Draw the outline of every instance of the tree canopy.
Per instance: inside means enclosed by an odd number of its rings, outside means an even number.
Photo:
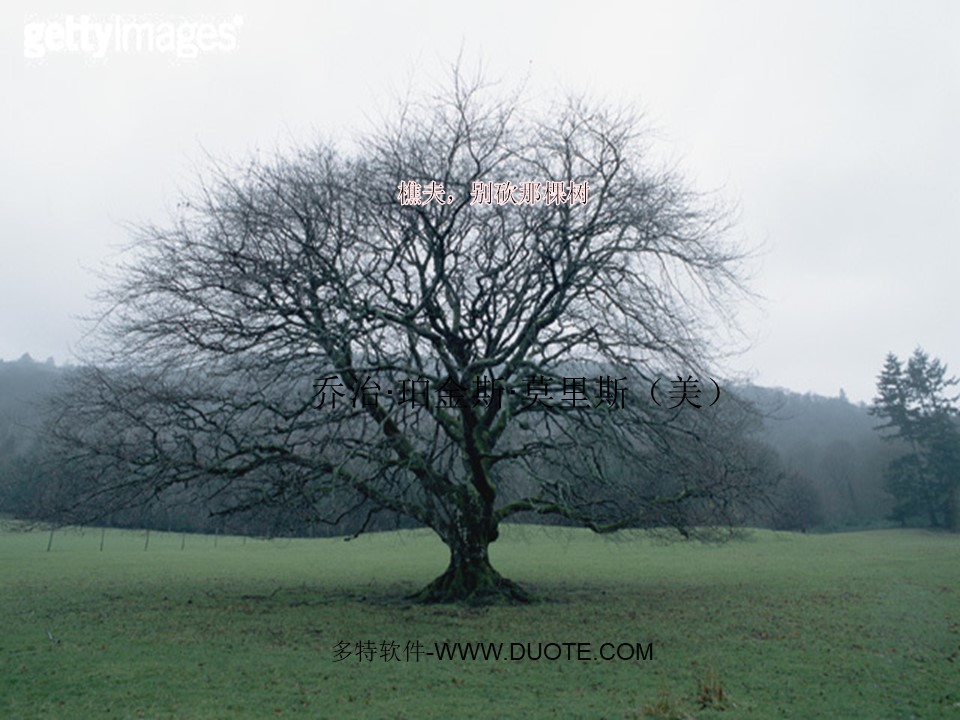
[[[182,199],[172,223],[141,227],[129,260],[105,295],[104,350],[64,396],[54,432],[88,499],[116,504],[138,504],[178,487],[229,513],[270,504],[334,523],[348,513],[394,512],[433,529],[451,550],[449,569],[419,595],[424,601],[522,599],[526,593],[492,569],[487,554],[502,521],[520,515],[555,516],[602,532],[630,526],[667,526],[689,534],[701,526],[736,523],[770,477],[771,459],[745,436],[750,414],[731,399],[700,415],[690,407],[663,410],[645,398],[658,375],[709,376],[711,325],[742,290],[741,251],[728,240],[729,216],[676,173],[652,164],[638,117],[582,100],[568,100],[538,115],[457,73],[452,89],[403,107],[394,119],[360,138],[350,153],[330,142],[238,167],[216,166],[212,177]]]

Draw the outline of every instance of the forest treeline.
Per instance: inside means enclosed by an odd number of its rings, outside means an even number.
[[[877,431],[878,419],[870,415],[868,406],[849,402],[842,393],[836,398],[749,385],[723,388],[754,405],[761,419],[754,437],[770,447],[778,459],[779,486],[767,510],[743,519],[746,524],[789,530],[847,530],[891,525],[894,501],[885,484],[885,471],[903,450],[896,443],[884,442]],[[62,470],[55,473],[47,463],[39,437],[46,400],[58,392],[58,386],[72,369],[55,366],[52,361],[36,362],[26,354],[17,361],[0,362],[0,512],[1,516],[57,522],[56,508],[62,499]],[[240,516],[211,516],[210,510],[194,499],[169,494],[156,503],[106,514],[100,521],[110,525],[180,531],[209,532],[219,531],[260,535],[338,535],[356,532],[349,519],[339,526],[318,525],[299,516],[289,508],[265,508]],[[411,525],[383,511],[368,525],[368,529],[390,529]],[[924,521],[899,517],[897,524]]]

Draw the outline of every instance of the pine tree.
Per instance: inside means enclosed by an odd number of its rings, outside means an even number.
[[[921,348],[917,348],[905,367],[893,353],[888,354],[877,384],[878,393],[869,412],[887,421],[876,429],[890,431],[884,439],[901,441],[907,449],[906,453],[890,463],[887,472],[887,489],[897,501],[892,516],[903,521],[912,516],[925,515],[931,526],[947,526],[954,530],[960,529],[960,433],[957,428],[955,402],[958,397],[948,397],[949,388],[957,384],[957,380],[946,376],[946,367],[937,359],[932,360]]]

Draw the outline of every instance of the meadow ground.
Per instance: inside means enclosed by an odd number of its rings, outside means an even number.
[[[664,544],[632,534],[612,541],[581,531],[508,525],[491,551],[494,566],[543,598],[532,606],[479,609],[412,605],[403,598],[444,570],[446,549],[426,531],[373,534],[353,540],[265,540],[153,533],[145,552],[143,532],[112,530],[91,529],[58,531],[47,553],[48,533],[4,531],[0,538],[0,718],[369,718],[373,719],[466,718],[960,718],[960,537],[921,531],[883,531],[828,535],[800,535],[756,531],[749,540],[714,546],[686,543]],[[437,658],[437,643],[483,643],[490,653],[502,643],[501,659]],[[350,653],[338,660],[337,647]]]

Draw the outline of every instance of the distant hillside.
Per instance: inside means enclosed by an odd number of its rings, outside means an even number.
[[[897,453],[896,448],[883,441],[875,428],[879,423],[863,404],[854,404],[841,397],[830,398],[808,393],[801,394],[786,390],[745,385],[735,388],[734,392],[753,403],[763,415],[763,429],[759,437],[777,450],[786,468],[809,478],[821,501],[825,523],[831,526],[861,526],[882,523],[890,508],[890,500],[883,488],[883,477],[886,466]]]
[[[778,453],[786,469],[798,477],[793,478],[814,491],[819,508],[816,523],[835,528],[879,525],[889,511],[890,501],[883,489],[883,472],[897,450],[881,440],[874,427],[877,423],[864,406],[852,404],[845,399],[795,393],[788,390],[744,385],[730,388],[735,394],[757,406],[763,420],[758,439],[772,446]],[[43,491],[44,478],[38,472],[31,454],[44,400],[56,391],[58,383],[69,369],[55,366],[52,361],[38,362],[25,355],[15,361],[0,361],[0,513],[28,514]]]
[[[27,353],[15,361],[0,361],[0,514],[27,515],[35,504],[41,481],[37,474],[31,453],[35,443],[39,420],[44,401],[56,391],[57,384],[63,375],[65,369],[56,367],[51,359],[42,363],[34,361]]]
[[[34,361],[28,354],[24,354],[21,358],[15,361],[0,361],[0,458],[11,453],[24,451],[33,439],[33,427],[37,420],[39,408],[45,398],[55,391],[56,384],[63,374],[63,368],[56,367],[51,360],[42,363]]]

